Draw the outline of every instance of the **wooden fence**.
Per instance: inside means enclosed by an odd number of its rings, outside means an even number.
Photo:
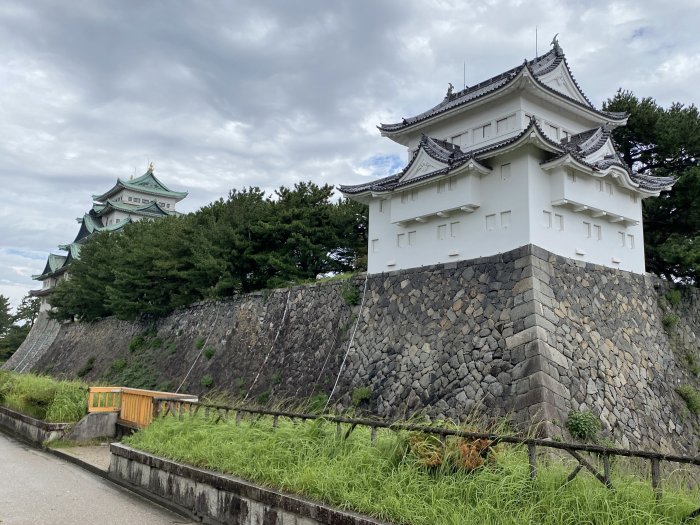
[[[526,446],[528,455],[530,478],[534,480],[537,476],[538,468],[538,448],[552,449],[564,451],[574,458],[577,464],[564,483],[569,483],[584,469],[588,470],[593,476],[610,490],[615,490],[612,480],[611,457],[625,457],[638,458],[649,462],[651,482],[657,500],[662,499],[662,489],[660,467],[662,461],[673,463],[700,466],[700,456],[686,456],[648,451],[605,447],[598,445],[560,442],[521,436],[472,432],[451,428],[424,426],[404,422],[349,418],[340,416],[309,414],[220,405],[180,400],[166,397],[153,397],[153,417],[164,417],[170,415],[181,418],[186,415],[193,416],[201,412],[206,418],[213,417],[216,422],[229,420],[231,412],[235,415],[236,424],[240,424],[244,413],[259,417],[268,416],[273,420],[273,431],[278,427],[279,418],[302,421],[320,419],[336,425],[336,436],[347,439],[358,426],[370,427],[370,440],[374,444],[378,429],[402,430],[437,435],[444,444],[447,438],[451,436],[474,440],[488,440],[491,448],[501,443]],[[590,460],[585,458],[581,453],[593,453],[601,459],[603,467],[601,472]],[[700,516],[700,507],[688,515],[687,520]]]
[[[152,420],[154,412],[154,398],[174,400],[181,402],[198,402],[197,396],[123,387],[90,387],[88,399],[88,412],[118,412],[118,422],[123,425],[135,428],[142,428],[148,426]]]

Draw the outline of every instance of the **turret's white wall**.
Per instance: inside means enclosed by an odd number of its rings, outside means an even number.
[[[593,218],[590,211],[575,212],[569,207],[552,205],[552,179],[558,175],[543,170],[539,164],[546,157],[541,150],[531,146],[521,148],[514,152],[491,159],[492,172],[487,175],[469,175],[475,179],[480,197],[480,207],[471,213],[455,212],[448,217],[428,216],[425,222],[409,221],[403,226],[392,223],[392,219],[411,215],[410,211],[397,212],[394,207],[416,208],[430,202],[433,211],[450,202],[456,196],[437,193],[437,182],[414,190],[414,200],[406,199],[402,204],[399,192],[384,202],[380,213],[380,199],[370,201],[369,247],[369,273],[376,273],[486,256],[504,252],[526,244],[533,244],[563,256],[638,273],[644,273],[644,258],[641,219],[641,198],[633,203],[627,190],[623,189],[610,178],[603,180],[615,183],[613,195],[602,193],[597,207],[639,218],[639,224],[626,226],[622,223],[612,223],[603,217]],[[596,197],[598,179],[577,171],[576,190],[578,194]],[[458,179],[455,192],[465,192],[467,176]],[[453,237],[450,225],[457,222],[459,231]],[[445,225],[444,239],[438,237],[438,228]],[[404,234],[404,245],[399,247],[398,236]],[[591,238],[584,223],[590,223]],[[634,247],[630,246],[630,235],[634,240]],[[619,235],[624,234],[624,247]]]

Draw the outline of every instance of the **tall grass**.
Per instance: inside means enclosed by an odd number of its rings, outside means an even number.
[[[616,490],[611,492],[589,475],[582,474],[570,484],[563,484],[570,470],[561,460],[551,458],[539,471],[536,481],[530,480],[526,452],[519,448],[501,446],[496,461],[470,473],[445,466],[430,469],[409,450],[407,434],[379,429],[375,446],[371,446],[368,428],[357,428],[347,440],[335,437],[335,425],[320,420],[294,424],[280,420],[279,428],[274,433],[270,420],[232,422],[215,424],[199,416],[179,421],[174,418],[162,418],[125,440],[130,445],[148,452],[189,464],[239,476],[260,484],[284,490],[396,523],[422,525],[463,524],[650,524],[676,524],[696,507],[697,494],[666,490],[662,502],[656,503],[648,481],[630,476],[614,479]]]
[[[75,422],[81,419],[87,412],[87,385],[77,381],[59,381],[50,377],[31,374],[21,374],[9,372],[0,372],[0,404],[39,419],[51,422]]]

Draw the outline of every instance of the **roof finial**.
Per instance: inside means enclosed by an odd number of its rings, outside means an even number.
[[[448,82],[448,87],[446,95],[446,98],[451,99],[453,98],[453,93],[454,87],[452,83],[450,82]]]
[[[155,170],[153,162],[149,162],[148,168],[147,171],[151,173]]]
[[[556,55],[558,55],[558,56],[563,54],[563,51],[557,39],[558,34],[559,33],[555,34],[550,45],[552,45]]]

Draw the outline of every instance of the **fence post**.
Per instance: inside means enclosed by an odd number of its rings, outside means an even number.
[[[528,449],[528,455],[529,469],[530,479],[533,480],[537,477],[537,464],[536,447],[534,444],[528,443],[527,447]]]
[[[656,500],[660,501],[662,496],[662,492],[660,476],[660,460],[657,458],[651,458],[651,481],[652,487],[654,491]]]

